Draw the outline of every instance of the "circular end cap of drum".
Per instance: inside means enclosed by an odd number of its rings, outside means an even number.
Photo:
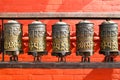
[[[18,21],[14,20],[10,20],[6,23],[18,23]]]
[[[80,23],[91,23],[91,22],[87,20],[83,20],[83,21],[78,22]]]
[[[105,24],[117,24],[115,22],[110,20],[107,20],[101,23],[102,25]]]
[[[40,21],[33,21],[32,24],[44,24]]]
[[[60,22],[56,22],[53,26],[58,26],[61,25],[59,26],[69,25],[67,23],[59,21]]]

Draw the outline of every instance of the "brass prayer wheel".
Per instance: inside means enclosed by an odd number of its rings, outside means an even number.
[[[32,23],[28,25],[28,29],[29,43],[29,50],[28,54],[31,55],[35,56],[34,57],[35,62],[36,61],[39,61],[39,57],[46,54],[47,53],[46,48],[46,25],[43,23],[39,21],[33,21]],[[36,57],[36,60],[35,59]]]
[[[88,61],[89,62],[90,61],[89,56],[93,55],[94,51],[93,52],[94,44],[93,40],[94,32],[94,28],[93,30],[94,24],[89,21],[85,20],[84,20],[82,21],[77,24],[76,25],[76,49],[77,47],[76,51],[77,50],[76,54],[77,56],[81,55],[82,57],[82,62]]]
[[[106,21],[105,21],[101,24],[99,28],[100,40],[100,54],[104,54],[106,56],[105,59],[105,61],[107,57],[111,57],[110,58],[106,60],[108,61],[113,61],[112,56],[115,56],[119,54],[118,47],[118,24],[112,21],[108,20]]]
[[[4,27],[4,52],[9,55],[12,55],[12,57],[10,57],[10,60],[13,61],[17,61],[18,60],[17,55],[19,55],[22,51],[22,24],[21,24],[18,22],[14,20],[9,20],[6,24],[5,22],[3,29]]]
[[[57,56],[59,60],[60,57],[62,59],[60,61],[64,61],[66,60],[63,60],[63,56],[64,57],[68,55],[70,55],[70,34],[69,25],[67,23],[63,22],[58,22],[53,25],[52,26],[52,43],[53,41],[52,46],[52,54],[53,56]]]

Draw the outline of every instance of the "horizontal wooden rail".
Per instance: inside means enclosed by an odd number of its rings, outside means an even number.
[[[0,15],[0,19],[120,19],[120,13],[118,12],[1,12]]]
[[[0,62],[0,68],[45,68],[60,69],[75,69],[84,68],[82,69],[87,68],[120,68],[120,62],[109,63],[105,63],[101,62],[102,63],[98,62],[85,63],[77,62],[65,62],[67,63],[63,62]]]

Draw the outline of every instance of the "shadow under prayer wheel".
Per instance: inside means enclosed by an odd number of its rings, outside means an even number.
[[[65,56],[70,55],[70,34],[69,25],[67,23],[63,22],[58,22],[53,25],[52,26],[52,54],[53,56],[57,56],[58,57],[58,61],[62,61],[60,62],[65,61]]]
[[[89,56],[93,55],[94,51],[93,52],[94,44],[93,40],[94,34],[94,28],[93,30],[94,24],[86,20],[85,20],[83,21],[82,21],[77,24],[76,25],[76,47],[77,45],[76,49],[77,47],[76,51],[77,49],[76,55],[79,56],[79,55],[82,56],[82,62],[90,62],[90,60]]]
[[[116,57],[119,53],[118,46],[118,24],[112,21],[108,20],[109,21],[104,21],[99,27],[100,41],[100,52],[99,50],[100,54],[104,54],[105,56],[105,62],[112,62],[115,55]]]
[[[4,51],[6,54],[11,56],[10,59],[10,61],[18,61],[18,55],[21,53],[23,53],[22,46],[22,24],[21,24],[18,22],[14,20],[9,20],[6,24],[5,22],[3,29],[4,27]]]
[[[46,55],[47,54],[46,47],[46,25],[43,23],[39,21],[36,21],[32,22],[32,23],[28,25],[28,29],[29,41],[29,50],[28,54],[31,55],[35,56],[34,57],[34,61],[41,61],[41,56]]]

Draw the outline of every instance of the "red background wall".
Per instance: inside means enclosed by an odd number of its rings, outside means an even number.
[[[0,12],[119,12],[120,10],[120,0],[0,0]],[[9,69],[0,69],[0,80],[120,80],[120,69],[19,69],[13,69],[7,68]],[[102,62],[104,58],[104,56],[99,54],[98,52],[99,50],[99,41],[95,41],[95,53],[92,57],[91,55],[91,61],[94,62]],[[79,62],[81,58],[80,56],[76,56],[75,53],[75,42],[71,42],[71,47],[72,53],[71,55],[67,57],[67,61],[72,62]],[[32,56],[28,56],[27,53],[28,49],[27,48],[28,46],[26,41],[25,40],[23,45],[25,53],[19,56],[19,61],[33,61],[33,57]],[[51,55],[51,42],[47,42],[47,48],[49,52],[47,56],[43,56],[42,61],[57,61],[57,58],[52,56]],[[79,22],[81,20],[62,20],[70,24],[71,36],[75,36],[75,24]],[[23,36],[26,37],[27,35],[28,26],[26,26],[34,20],[19,20],[23,25]],[[55,22],[59,20],[43,20],[41,21],[47,24],[47,31],[48,35],[46,36],[50,37],[51,35],[51,25],[55,23]],[[99,24],[104,20],[91,20],[92,23],[93,21],[95,25],[94,28],[95,32],[95,36],[98,37],[98,32]],[[120,61],[120,57],[119,56],[115,58],[115,61]],[[7,55],[5,57],[5,61],[8,61],[9,59]],[[120,25],[119,21],[116,20],[116,22]],[[1,55],[0,57],[1,59]]]

